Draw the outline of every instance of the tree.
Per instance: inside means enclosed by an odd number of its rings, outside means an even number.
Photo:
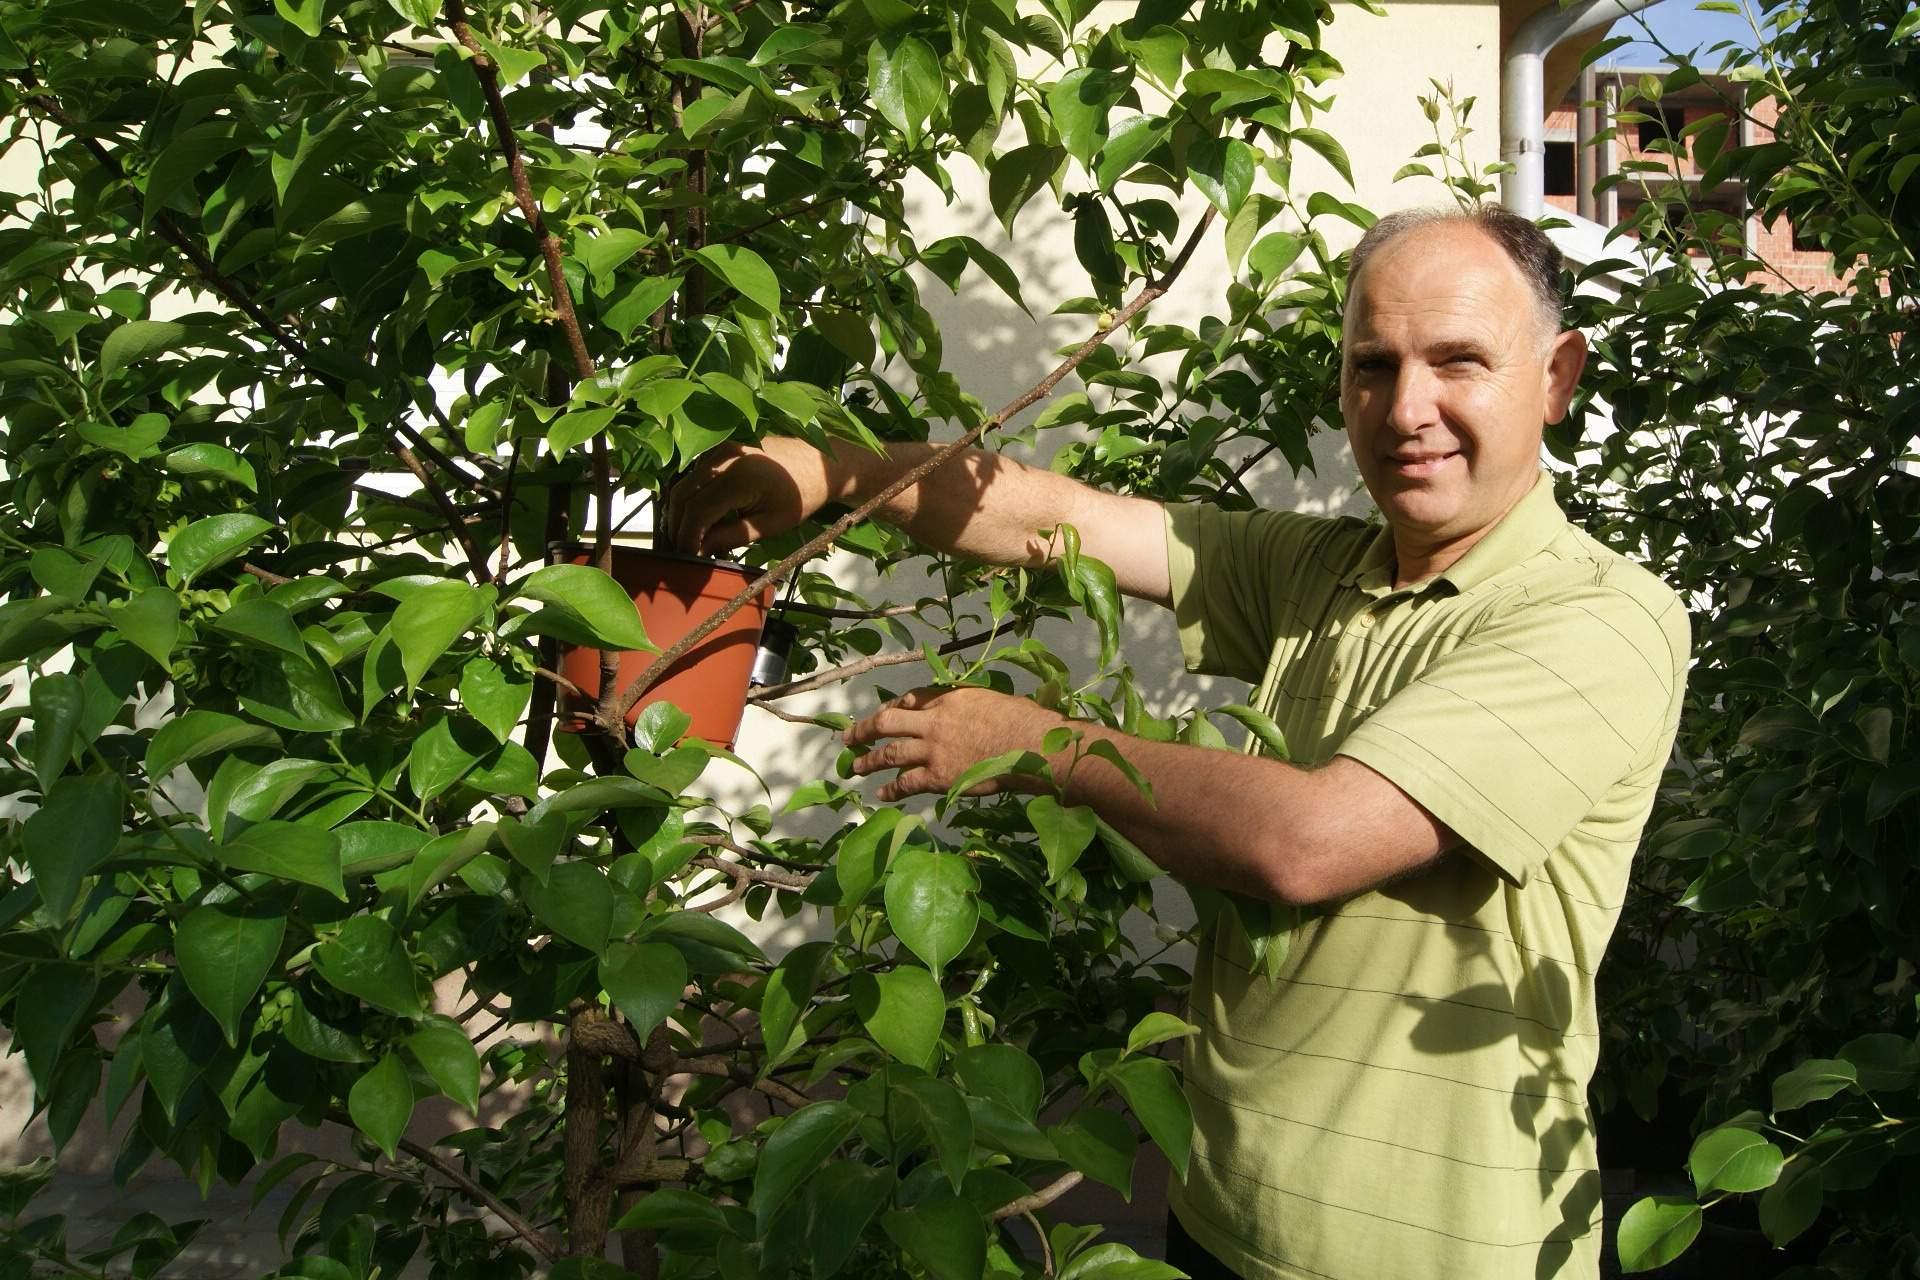
[[[1369,218],[1330,194],[1288,195],[1296,144],[1346,167],[1337,143],[1310,125],[1335,65],[1318,44],[1328,7],[1313,0],[1143,4],[1116,26],[1088,25],[1089,3],[734,5],[430,0],[0,0],[0,98],[11,147],[38,150],[39,187],[0,197],[0,413],[7,435],[0,662],[14,694],[0,788],[31,815],[5,822],[0,1011],[60,1144],[90,1110],[134,1117],[115,1170],[166,1158],[195,1179],[295,1183],[287,1274],[356,1278],[428,1258],[435,1275],[610,1274],[609,1238],[640,1275],[1172,1275],[1064,1224],[1023,1260],[1000,1224],[1036,1214],[1083,1176],[1127,1190],[1141,1131],[1182,1167],[1191,1121],[1162,1046],[1188,1030],[1163,1009],[1185,980],[1122,933],[1154,868],[1088,811],[1041,797],[946,798],[937,828],[826,780],[782,799],[839,816],[825,839],[784,834],[767,807],[716,815],[700,780],[716,758],[671,704],[648,705],[630,737],[620,714],[646,691],[605,677],[588,734],[554,735],[555,643],[651,648],[606,566],[620,499],[648,498],[708,447],[771,432],[859,446],[934,432],[983,441],[1073,375],[1034,427],[1085,431],[1061,463],[1098,482],[1243,505],[1250,459],[1277,450],[1295,462],[1334,398],[1340,265],[1315,222]],[[1204,714],[1150,717],[1116,653],[1120,607],[1110,571],[1069,551],[1058,575],[938,564],[951,595],[906,609],[856,598],[808,564],[834,545],[886,565],[925,555],[859,509],[754,553],[795,587],[799,683],[759,699],[841,679],[891,638],[942,682],[987,682],[1147,736],[1226,744]],[[1071,210],[1089,292],[1060,309],[1093,318],[1054,376],[994,414],[956,383],[918,289],[977,271],[1025,306],[1007,265],[971,237],[921,244],[903,216],[909,180],[945,187],[958,164],[979,166],[1006,227],[1035,199]],[[1234,269],[1218,315],[1193,331],[1146,318],[1205,235],[1225,235]],[[101,1267],[68,1256],[58,1221],[28,1214],[46,1167],[7,1179],[8,1264]],[[727,902],[809,920],[820,938],[773,958],[712,912]],[[1032,636],[1037,619],[1085,615],[1101,637],[1101,669],[1077,673]],[[438,1095],[485,1117],[427,1145],[407,1136],[418,1103]],[[358,1135],[352,1163],[283,1150],[299,1128],[335,1124]],[[164,1262],[187,1229],[138,1221],[112,1251]]]
[[[1654,150],[1695,156],[1705,188],[1739,177],[1760,220],[1785,219],[1850,275],[1843,292],[1788,289],[1744,244],[1739,220],[1688,205],[1685,186],[1629,172],[1622,180],[1647,183],[1639,279],[1613,300],[1589,300],[1581,318],[1600,332],[1589,390],[1611,409],[1612,428],[1583,440],[1577,425],[1554,443],[1577,467],[1569,507],[1600,535],[1651,565],[1691,601],[1697,652],[1677,753],[1601,984],[1608,1037],[1600,1104],[1627,1102],[1647,1116],[1693,1107],[1692,1196],[1659,1196],[1636,1203],[1621,1225],[1621,1257],[1631,1271],[1663,1266],[1690,1246],[1710,1205],[1756,1194],[1758,1226],[1776,1247],[1805,1236],[1806,1275],[1905,1275],[1916,1265],[1920,1059],[1913,978],[1920,963],[1919,743],[1920,625],[1914,575],[1920,499],[1912,449],[1918,414],[1913,312],[1920,229],[1920,137],[1910,127],[1920,70],[1910,6],[1872,1],[1769,9],[1750,46],[1679,58],[1666,90],[1701,82],[1695,58],[1713,57],[1745,92]],[[1766,106],[1778,112],[1777,136],[1738,146],[1737,122]]]

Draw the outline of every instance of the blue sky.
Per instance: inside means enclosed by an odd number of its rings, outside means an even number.
[[[1643,23],[1671,47],[1684,52],[1699,46],[1703,50],[1721,40],[1730,39],[1750,47],[1753,41],[1752,32],[1745,17],[1725,13],[1697,11],[1694,0],[1661,0],[1648,8],[1614,24],[1611,35],[1637,35]],[[1603,65],[1628,66],[1659,66],[1664,60],[1657,46],[1640,39],[1605,56]],[[1700,64],[1705,68],[1716,68],[1720,60],[1718,54],[1701,57]]]

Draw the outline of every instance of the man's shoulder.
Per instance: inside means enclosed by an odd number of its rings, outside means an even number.
[[[1179,522],[1190,521],[1201,533],[1196,551],[1203,558],[1232,548],[1236,552],[1288,557],[1297,566],[1300,557],[1331,572],[1344,573],[1372,541],[1380,527],[1377,522],[1344,515],[1332,516],[1264,507],[1231,510],[1203,503],[1190,503],[1171,506]]]
[[[1593,617],[1596,622],[1628,635],[1644,651],[1663,647],[1674,671],[1684,670],[1691,647],[1691,629],[1687,611],[1679,595],[1657,575],[1570,523],[1540,554],[1529,561],[1516,576],[1514,602],[1520,606],[1546,605],[1579,610]]]

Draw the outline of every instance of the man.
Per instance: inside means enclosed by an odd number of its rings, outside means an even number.
[[[1675,731],[1689,643],[1685,611],[1664,584],[1567,524],[1538,465],[1543,425],[1564,416],[1586,357],[1582,335],[1560,329],[1559,255],[1533,224],[1497,209],[1398,214],[1381,220],[1356,247],[1344,338],[1341,407],[1353,454],[1384,524],[1156,503],[1102,493],[984,452],[966,456],[899,496],[882,514],[926,544],[999,564],[1044,564],[1054,526],[1068,520],[1129,594],[1174,609],[1189,669],[1243,677],[1285,733],[1294,762],[1131,738],[1096,726],[1153,784],[1152,806],[1109,764],[1082,763],[1067,786],[1181,880],[1320,908],[1299,928],[1277,979],[1250,974],[1244,937],[1225,926],[1208,935],[1196,969],[1187,1081],[1197,1123],[1193,1165],[1174,1197],[1173,1249],[1193,1274],[1353,1280],[1591,1276],[1598,1270],[1600,1185],[1585,1093],[1598,1049],[1593,977],[1623,900],[1628,869]],[[714,551],[775,532],[829,501],[857,502],[927,455],[924,445],[825,456],[790,441],[723,456],[677,491],[669,525],[682,544]],[[858,771],[897,771],[877,792],[883,800],[943,791],[966,765],[1013,747],[1035,748],[1058,717],[1026,699],[963,688],[908,693],[853,727],[847,740],[872,747]]]

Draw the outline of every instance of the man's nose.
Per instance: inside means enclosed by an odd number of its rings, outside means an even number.
[[[1439,380],[1431,369],[1417,362],[1407,361],[1402,363],[1397,373],[1387,417],[1388,425],[1398,433],[1412,435],[1439,422]]]

